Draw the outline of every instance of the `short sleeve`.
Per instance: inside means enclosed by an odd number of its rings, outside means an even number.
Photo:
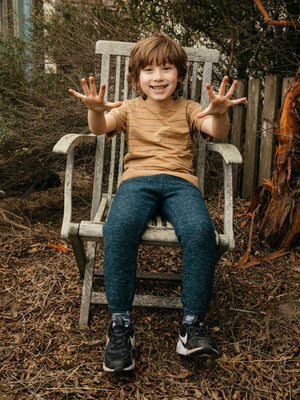
[[[187,102],[187,118],[189,125],[190,131],[193,132],[197,132],[202,134],[202,135],[205,139],[209,137],[201,131],[201,125],[202,123],[208,116],[201,118],[196,117],[197,114],[203,111],[203,107],[198,103],[191,100]]]
[[[119,132],[123,131],[124,132],[126,131],[127,113],[127,101],[124,101],[122,105],[120,107],[112,109],[109,113],[115,117],[116,121],[116,128],[113,132],[109,132],[105,135],[109,138],[111,138],[114,136]]]

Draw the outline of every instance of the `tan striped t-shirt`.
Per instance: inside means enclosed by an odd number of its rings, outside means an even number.
[[[154,107],[149,105],[141,96],[134,99],[124,101],[121,107],[111,110],[110,113],[116,117],[116,130],[107,135],[111,137],[118,132],[122,131],[126,133],[127,146],[128,151],[124,159],[124,171],[121,181],[141,176],[160,174],[167,174],[183,178],[197,186],[198,182],[197,178],[194,174],[193,165],[193,142],[191,133],[196,131],[200,132],[201,124],[204,118],[196,118],[196,114],[203,110],[202,106],[196,102],[178,97],[174,100],[172,105],[168,108],[158,105]]]

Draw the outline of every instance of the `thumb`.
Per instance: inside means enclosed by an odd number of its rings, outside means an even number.
[[[209,107],[206,108],[206,109],[201,112],[197,114],[196,115],[197,118],[202,118],[208,115],[209,115]]]
[[[124,102],[119,101],[114,103],[109,103],[109,107],[112,108],[116,108],[120,107],[123,103]]]

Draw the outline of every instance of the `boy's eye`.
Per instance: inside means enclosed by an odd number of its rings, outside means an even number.
[[[164,65],[163,69],[166,70],[172,70],[173,69],[173,65],[169,64],[165,64],[167,65]]]

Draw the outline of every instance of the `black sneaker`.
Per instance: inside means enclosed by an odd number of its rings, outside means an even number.
[[[135,343],[134,336],[134,329],[132,323],[127,327],[125,324],[123,319],[120,317],[115,320],[110,322],[108,329],[108,337],[105,350],[104,355],[103,369],[108,372],[116,372],[129,371],[135,368],[135,362],[133,358],[133,351]]]
[[[216,345],[208,335],[206,331],[205,323],[196,316],[194,320],[191,324],[182,324],[181,329],[179,335],[179,339],[176,350],[180,354],[186,356],[193,354],[204,356],[211,358],[216,358],[220,356],[220,354],[216,346]]]

